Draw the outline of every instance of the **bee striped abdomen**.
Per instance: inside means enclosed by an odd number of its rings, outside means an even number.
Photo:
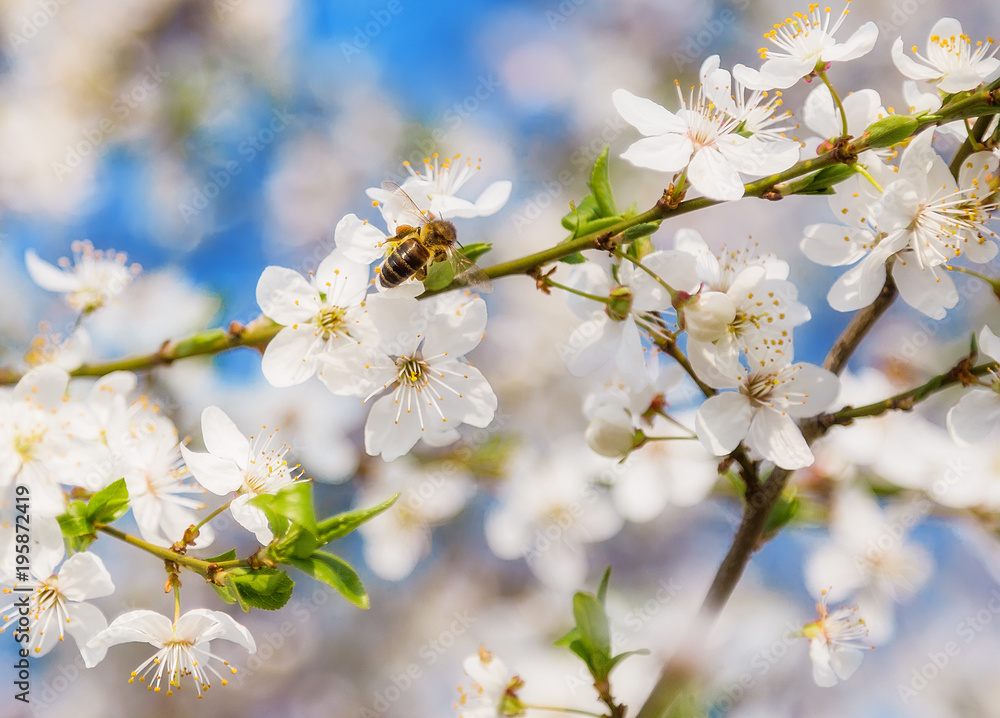
[[[380,269],[380,281],[383,287],[390,288],[398,286],[407,279],[413,276],[425,266],[430,258],[430,252],[418,241],[414,239],[406,239],[386,258]]]

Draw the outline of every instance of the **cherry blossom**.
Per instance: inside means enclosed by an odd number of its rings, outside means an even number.
[[[864,650],[875,648],[863,641],[868,635],[868,629],[863,619],[857,617],[857,607],[841,607],[831,612],[827,606],[828,594],[824,589],[817,607],[819,615],[818,620],[805,626],[802,630],[802,635],[810,640],[809,653],[813,668],[813,679],[819,687],[831,687],[842,681],[849,679],[859,668],[864,656]]]
[[[485,301],[478,297],[420,302],[413,297],[384,295],[373,298],[367,306],[380,336],[379,344],[339,356],[327,356],[319,377],[331,388],[347,385],[360,387],[360,394],[368,393],[364,403],[374,400],[365,425],[365,447],[367,452],[389,461],[405,454],[420,440],[437,447],[458,440],[457,428],[463,423],[482,428],[492,422],[497,406],[496,395],[482,374],[464,360],[464,355],[474,349],[483,338],[487,318]]]
[[[738,374],[723,375],[721,371],[703,379],[716,389],[736,389],[736,392],[722,392],[708,398],[697,411],[695,423],[698,437],[709,451],[718,456],[729,454],[743,441],[765,458],[786,469],[797,469],[813,464],[814,457],[793,419],[814,416],[825,410],[837,396],[838,381],[835,375],[815,365],[804,363],[789,365],[785,356],[772,356],[753,362],[749,370],[741,367]]]
[[[121,615],[90,641],[90,646],[103,652],[109,647],[128,642],[146,642],[157,648],[157,652],[134,669],[129,680],[144,682],[151,676],[147,689],[159,693],[162,682],[166,679],[166,694],[171,695],[174,688],[181,689],[181,678],[189,676],[195,685],[199,697],[211,687],[213,674],[225,686],[227,682],[212,664],[219,661],[233,674],[237,670],[212,652],[210,642],[219,639],[231,641],[245,648],[252,654],[256,652],[256,645],[249,631],[226,614],[205,609],[193,609],[172,622],[163,615],[147,610],[137,610]]]
[[[471,690],[459,687],[460,695],[457,706],[460,718],[501,718],[505,716],[518,716],[523,714],[525,710],[516,693],[523,685],[523,681],[517,675],[512,675],[503,662],[482,646],[477,655],[467,657],[463,662],[463,670],[473,681]]]
[[[14,596],[28,596],[31,622],[27,647],[33,657],[40,657],[51,651],[68,633],[74,638],[86,665],[91,668],[102,659],[106,648],[89,646],[89,641],[107,627],[107,621],[100,610],[85,601],[111,595],[115,589],[110,575],[99,557],[88,551],[75,554],[65,561],[56,573],[56,566],[64,555],[64,548],[58,525],[52,524],[39,524],[36,528],[47,532],[52,537],[32,552],[31,572],[35,579],[14,584]],[[4,622],[0,630],[5,630],[17,621],[18,613],[12,603],[2,608]],[[20,594],[15,591],[27,588],[29,593]],[[12,593],[8,588],[3,593]]]
[[[912,48],[917,60],[912,59],[904,53],[902,37],[897,38],[892,47],[892,59],[899,71],[909,79],[922,80],[935,84],[942,93],[954,93],[974,89],[1000,67],[1000,59],[994,57],[1000,47],[994,47],[992,39],[975,43],[975,51],[970,37],[964,34],[960,22],[954,18],[944,17],[937,21],[930,31],[927,42],[925,57],[919,54],[916,47]]]
[[[782,89],[790,87],[803,78],[808,78],[814,73],[824,71],[830,63],[853,60],[866,55],[873,48],[878,36],[878,26],[873,22],[867,22],[843,42],[837,42],[834,37],[849,14],[849,0],[842,13],[833,21],[830,7],[821,8],[817,3],[810,5],[808,15],[796,12],[793,16],[778,24],[763,36],[778,49],[772,50],[764,48],[759,51],[765,61],[758,71],[743,66],[739,72],[734,72],[747,87],[758,89]]]
[[[338,250],[327,256],[308,280],[293,270],[275,266],[266,267],[257,284],[257,300],[264,315],[279,324],[285,325],[267,345],[260,365],[265,377],[274,386],[290,386],[307,380],[316,372],[322,356],[337,351],[346,345],[357,344],[373,337],[374,330],[363,308],[369,282],[369,266],[351,260]]]
[[[95,250],[90,241],[78,241],[71,244],[75,262],[71,265],[69,258],[62,258],[57,267],[41,259],[30,249],[26,252],[25,259],[28,271],[33,280],[44,289],[66,295],[66,300],[71,307],[84,313],[90,313],[103,306],[125,289],[140,270],[137,264],[126,266],[126,254],[109,250]]]
[[[251,498],[263,494],[273,494],[297,479],[297,467],[290,467],[284,457],[289,449],[287,444],[277,445],[277,429],[265,434],[244,436],[228,416],[219,407],[209,406],[202,413],[202,435],[208,453],[195,452],[182,445],[180,449],[189,470],[198,482],[212,493],[223,495],[233,492],[237,494],[230,504],[230,511],[239,524],[254,533],[261,544],[267,545],[273,538],[265,513],[248,503]]]
[[[1000,422],[1000,378],[995,371],[988,376],[987,386],[974,388],[963,396],[959,402],[948,411],[947,418],[948,430],[955,442],[965,447],[985,439]],[[1000,362],[1000,339],[985,325],[980,331],[978,343],[979,350],[995,362]]]
[[[714,103],[713,97],[729,94],[717,91],[716,77],[709,77],[689,98],[685,99],[678,85],[679,109],[676,114],[648,99],[637,96],[624,89],[615,90],[612,97],[615,106],[621,116],[646,136],[629,147],[622,157],[637,166],[670,173],[686,170],[687,177],[694,189],[711,199],[723,201],[740,199],[745,192],[740,173],[759,176],[780,172],[795,163],[798,154],[785,142],[769,142],[755,136],[747,137],[742,134],[745,122]]]

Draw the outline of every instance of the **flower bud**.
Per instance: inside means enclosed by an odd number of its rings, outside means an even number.
[[[880,148],[889,147],[909,139],[919,127],[920,124],[916,118],[904,115],[890,115],[877,121],[867,128],[866,133],[869,137],[869,148]]]
[[[623,321],[628,317],[632,307],[633,297],[631,290],[628,286],[621,285],[613,288],[609,293],[610,300],[605,310],[609,317],[615,321]]]
[[[606,405],[598,408],[585,432],[585,438],[588,445],[594,452],[602,456],[613,458],[621,457],[634,448],[635,443],[634,439],[635,433],[630,416],[624,408]]]
[[[699,341],[712,342],[722,337],[736,317],[736,306],[732,299],[725,293],[714,291],[705,291],[694,295],[680,307],[683,328],[693,338]]]

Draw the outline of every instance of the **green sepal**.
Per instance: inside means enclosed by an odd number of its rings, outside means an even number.
[[[868,144],[870,148],[885,148],[905,141],[910,138],[919,127],[920,123],[915,117],[904,115],[890,115],[875,122],[866,129],[864,134],[868,136]]]
[[[606,144],[595,161],[588,184],[597,206],[599,216],[607,218],[619,216],[610,183],[608,160],[610,146]]]
[[[427,272],[427,276],[423,281],[424,288],[428,291],[436,291],[441,290],[449,286],[452,282],[455,276],[455,267],[453,262],[449,261],[440,261],[431,265]]]
[[[853,168],[844,164],[839,164],[824,168],[813,174],[801,179],[789,182],[787,186],[792,189],[791,193],[799,195],[827,195],[835,193],[834,186],[857,174]]]
[[[306,558],[290,558],[287,562],[313,578],[329,585],[338,591],[346,600],[362,609],[367,609],[370,605],[369,597],[358,575],[350,565],[341,558],[325,552],[318,551]]]
[[[377,516],[392,506],[398,499],[401,494],[397,493],[385,501],[373,507],[365,509],[359,509],[335,515],[321,521],[317,525],[317,538],[321,546],[350,533],[362,524]]]
[[[105,525],[113,522],[127,512],[129,505],[129,498],[125,480],[122,478],[110,484],[93,495],[87,505],[87,514],[90,521],[93,525]]]

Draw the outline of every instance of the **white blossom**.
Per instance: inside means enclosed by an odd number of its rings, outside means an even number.
[[[788,88],[803,78],[809,78],[813,73],[825,71],[830,63],[856,59],[865,55],[873,48],[878,36],[878,26],[873,22],[867,22],[843,42],[837,42],[834,37],[849,13],[849,0],[836,20],[832,20],[831,9],[815,4],[810,5],[808,15],[798,12],[765,33],[764,37],[778,49],[772,50],[763,47],[759,52],[765,61],[758,72],[743,66],[739,72],[733,71],[747,87],[759,89]]]
[[[803,628],[802,635],[809,639],[810,646],[809,651],[813,669],[813,679],[819,687],[831,687],[842,681],[849,679],[860,666],[864,656],[863,650],[875,648],[864,642],[868,635],[868,629],[863,619],[857,617],[858,607],[841,607],[831,612],[827,606],[828,596],[824,589],[817,607],[819,619]]]
[[[950,409],[947,415],[947,428],[953,439],[960,445],[967,446],[983,440],[995,429],[1000,419],[1000,378],[995,371],[988,375],[989,383],[982,387],[977,387],[966,393],[956,405]],[[980,351],[988,356],[995,362],[1000,362],[1000,339],[985,325],[980,331],[978,344]]]
[[[257,284],[257,301],[265,316],[284,326],[266,347],[261,364],[265,378],[274,386],[290,386],[307,380],[316,372],[323,356],[337,351],[345,346],[373,339],[374,330],[364,308],[364,301],[369,284],[369,268],[344,256],[336,249],[321,262],[315,273],[307,280],[294,270],[276,266],[266,267]]]
[[[230,504],[230,511],[239,524],[254,533],[261,544],[266,545],[272,540],[273,535],[264,512],[248,503],[251,498],[263,494],[273,494],[298,479],[297,467],[290,467],[284,457],[289,449],[287,444],[273,445],[277,443],[277,429],[265,434],[244,436],[228,416],[219,407],[209,406],[202,412],[202,434],[207,453],[195,452],[182,445],[180,449],[190,472],[201,485],[218,496],[236,492]]]
[[[247,649],[252,654],[256,652],[256,645],[249,631],[226,614],[205,609],[193,609],[172,622],[163,615],[147,610],[138,610],[121,615],[89,642],[92,647],[103,652],[112,646],[128,642],[148,642],[157,649],[156,653],[133,670],[129,682],[150,680],[147,689],[159,693],[165,677],[167,695],[182,687],[181,679],[189,676],[194,683],[199,697],[210,688],[213,674],[224,686],[228,683],[213,666],[213,662],[221,662],[232,674],[237,670],[212,652],[210,642],[214,640],[228,640]]]
[[[41,288],[66,295],[66,300],[71,307],[84,313],[89,313],[103,306],[123,291],[131,283],[133,276],[139,272],[139,266],[135,264],[126,267],[126,254],[110,250],[95,250],[90,241],[76,241],[71,245],[75,261],[71,264],[68,258],[61,259],[57,267],[39,258],[35,252],[29,249],[25,256],[26,266],[31,277]]]
[[[926,46],[926,55],[920,55],[916,47],[912,48],[917,60],[912,59],[904,54],[902,37],[897,38],[892,47],[892,59],[900,73],[913,80],[923,80],[935,84],[942,93],[954,93],[974,89],[1000,67],[1000,61],[994,56],[1000,48],[994,47],[992,38],[975,43],[974,51],[971,38],[963,32],[961,23],[954,18],[944,17],[937,21],[930,31]]]

